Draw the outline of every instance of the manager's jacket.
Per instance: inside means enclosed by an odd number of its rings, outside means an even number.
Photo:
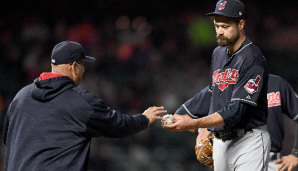
[[[83,171],[88,170],[88,162],[91,138],[100,136],[111,137],[123,137],[132,135],[146,129],[149,120],[146,116],[139,114],[133,116],[129,116],[110,109],[101,99],[84,90],[76,86],[71,78],[64,76],[60,76],[52,78],[41,80],[37,78],[34,83],[25,87],[18,92],[9,107],[6,116],[4,126],[3,140],[6,145],[5,166],[5,171]]]

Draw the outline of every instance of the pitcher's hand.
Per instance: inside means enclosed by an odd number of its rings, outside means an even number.
[[[195,128],[195,124],[196,122],[194,121],[198,119],[193,119],[188,115],[182,115],[176,114],[172,117],[174,118],[174,123],[169,125],[166,125],[162,126],[163,128],[168,130],[172,132],[179,132],[186,131],[190,129],[194,129]]]

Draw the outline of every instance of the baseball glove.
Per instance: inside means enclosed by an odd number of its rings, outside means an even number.
[[[210,137],[205,139],[204,139],[199,142],[195,147],[195,151],[196,153],[197,159],[200,163],[205,165],[208,166],[212,166],[213,164],[213,159],[212,155],[213,149],[213,144],[212,137]]]

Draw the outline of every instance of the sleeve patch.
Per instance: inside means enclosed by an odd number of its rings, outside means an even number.
[[[248,93],[252,94],[258,91],[258,85],[261,79],[260,75],[259,75],[255,78],[257,79],[250,79],[244,87]]]

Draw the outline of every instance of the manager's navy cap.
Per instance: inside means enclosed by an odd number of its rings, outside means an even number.
[[[245,7],[243,3],[238,0],[219,0],[216,5],[215,11],[211,13],[205,14],[208,16],[220,15],[233,18],[241,18],[241,19],[245,17]]]
[[[81,61],[86,63],[90,63],[95,62],[95,58],[88,56],[85,55],[85,52],[83,48],[79,43],[71,41],[64,41],[59,43],[53,48],[51,56],[51,63],[57,65],[62,64],[66,64],[74,62]]]

